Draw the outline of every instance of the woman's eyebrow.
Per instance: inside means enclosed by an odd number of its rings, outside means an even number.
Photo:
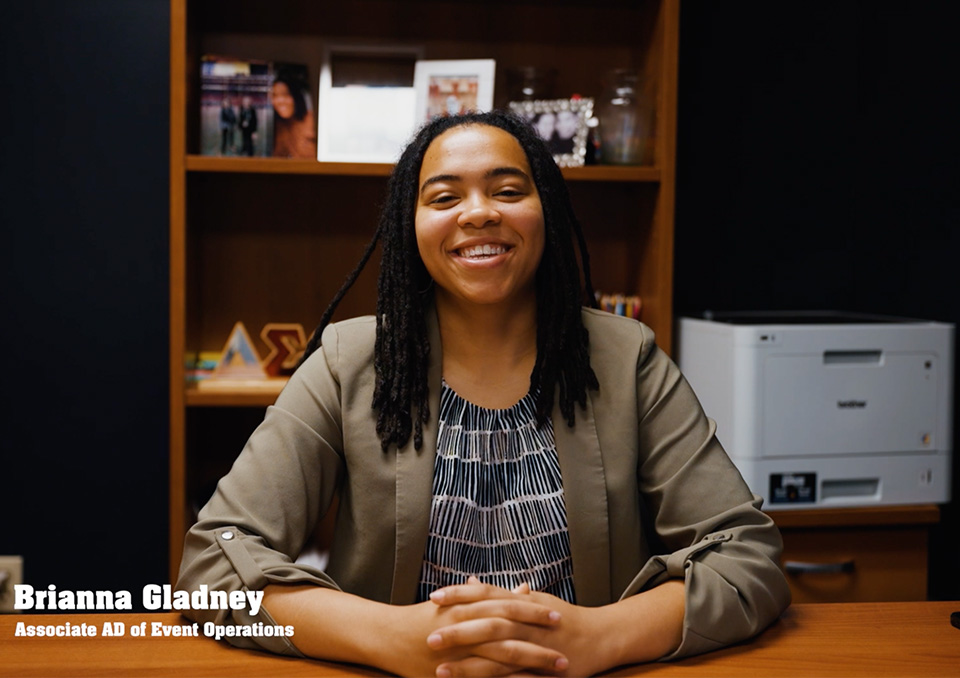
[[[446,174],[436,175],[425,180],[421,187],[420,193],[422,194],[426,189],[426,188],[432,184],[440,182],[449,181],[455,182],[461,180],[460,175]]]
[[[485,178],[490,178],[498,176],[508,175],[517,176],[529,181],[530,179],[529,175],[519,168],[507,166],[507,167],[494,168],[485,174]]]

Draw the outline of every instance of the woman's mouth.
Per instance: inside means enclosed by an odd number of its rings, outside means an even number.
[[[460,257],[474,259],[481,259],[504,254],[509,250],[509,247],[501,244],[484,244],[482,245],[470,246],[455,250],[456,254]]]

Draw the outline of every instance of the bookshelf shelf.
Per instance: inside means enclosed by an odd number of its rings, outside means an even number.
[[[556,69],[556,96],[600,97],[604,73],[625,66],[638,71],[655,112],[646,166],[595,166],[564,169],[573,205],[588,242],[594,286],[604,292],[637,295],[643,300],[641,320],[654,329],[659,345],[669,352],[672,344],[674,181],[679,19],[679,0],[618,0],[601,3],[573,0],[546,7],[541,0],[516,0],[510,3],[510,21],[504,22],[496,4],[450,0],[361,0],[345,4],[250,0],[171,0],[170,112],[170,579],[176,578],[184,535],[203,489],[230,465],[264,409],[275,401],[281,385],[215,389],[186,384],[185,357],[191,354],[220,350],[234,324],[241,320],[254,337],[267,322],[293,322],[311,331],[329,301],[361,255],[374,230],[392,165],[200,155],[200,62],[205,54],[305,63],[314,83],[318,82],[324,44],[341,38],[384,44],[418,45],[427,59],[496,59],[495,106],[506,106],[510,69],[530,65]],[[375,312],[377,264],[374,260],[338,308],[334,320]]]
[[[268,379],[261,383],[238,383],[224,382],[217,384],[206,382],[202,384],[190,384],[185,387],[185,400],[188,407],[220,406],[265,407],[273,404],[280,392],[287,383],[287,379]]]
[[[385,163],[352,163],[270,158],[223,158],[189,154],[186,159],[186,170],[192,172],[254,173],[269,174],[351,176],[386,177],[391,173],[394,165]],[[650,182],[659,182],[661,173],[657,166],[596,166],[570,167],[562,170],[566,179],[572,181]]]

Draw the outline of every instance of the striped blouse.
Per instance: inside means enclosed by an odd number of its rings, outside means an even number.
[[[571,555],[563,487],[551,420],[539,429],[536,423],[535,396],[530,394],[508,409],[495,410],[479,407],[461,398],[444,381],[442,388],[429,534],[420,579],[418,601],[426,600],[431,592],[441,587],[464,582],[469,575],[476,575],[481,581],[509,589],[525,582],[534,590],[546,592],[575,603]]]

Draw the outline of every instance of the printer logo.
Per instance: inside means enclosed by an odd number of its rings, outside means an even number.
[[[861,400],[852,399],[850,400],[842,400],[837,402],[838,409],[863,409],[867,406],[867,401]]]

